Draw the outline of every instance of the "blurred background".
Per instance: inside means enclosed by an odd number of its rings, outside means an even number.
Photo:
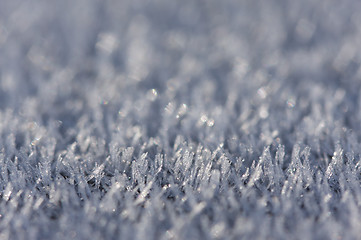
[[[110,133],[121,126],[138,125],[142,136],[147,138],[170,133],[171,143],[179,133],[194,141],[202,141],[215,144],[231,137],[228,132],[238,133],[236,137],[253,135],[262,140],[260,146],[271,143],[279,136],[278,142],[291,145],[297,140],[305,141],[301,134],[313,134],[315,130],[327,126],[333,129],[335,124],[350,129],[358,129],[361,117],[360,110],[360,86],[361,2],[349,0],[341,1],[331,0],[292,2],[279,0],[263,1],[222,1],[186,0],[181,2],[161,0],[144,1],[140,0],[105,1],[89,0],[40,1],[0,0],[0,111],[10,110],[16,115],[45,127],[58,126],[60,135],[64,137],[79,129],[81,122],[95,125],[93,134],[111,140],[103,134]],[[301,133],[295,134],[298,126]]]

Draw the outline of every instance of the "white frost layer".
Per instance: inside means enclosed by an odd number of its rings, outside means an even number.
[[[113,1],[83,0],[42,1],[0,0],[0,239],[359,239],[361,235],[361,67],[361,2],[349,0],[261,1],[212,0],[208,1],[130,0]]]

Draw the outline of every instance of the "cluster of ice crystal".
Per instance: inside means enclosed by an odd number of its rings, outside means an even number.
[[[361,3],[355,0],[258,1],[214,0],[207,1],[129,0],[114,1],[82,0],[43,1],[0,0],[0,239],[359,239],[361,235],[361,91]]]

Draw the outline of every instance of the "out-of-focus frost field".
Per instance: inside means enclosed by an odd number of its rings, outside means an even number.
[[[0,0],[0,239],[284,239],[361,239],[361,2],[354,0],[283,1],[189,0],[180,1],[158,0],[49,0]]]

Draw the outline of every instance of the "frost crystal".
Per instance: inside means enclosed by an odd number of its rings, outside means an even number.
[[[288,1],[284,0],[255,1],[217,0],[201,1],[135,0],[107,1],[81,0],[42,1],[0,0],[0,239],[162,239],[361,239],[361,57],[360,42],[361,2],[354,0],[335,1],[327,0]]]

